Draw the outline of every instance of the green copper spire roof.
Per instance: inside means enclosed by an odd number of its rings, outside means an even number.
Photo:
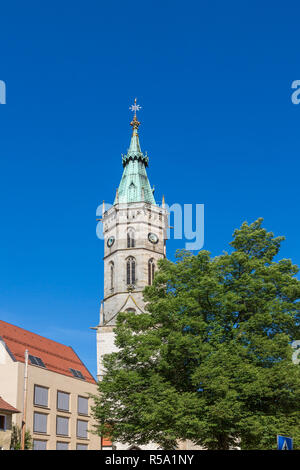
[[[140,123],[137,119],[136,112],[139,108],[135,101],[135,105],[131,107],[135,112],[133,120],[130,124],[133,128],[133,131],[131,139],[130,146],[126,155],[122,155],[122,161],[124,169],[121,181],[117,193],[114,204],[121,203],[129,203],[145,201],[151,204],[155,204],[155,201],[151,187],[147,176],[146,169],[149,159],[146,153],[145,156],[141,150],[139,141],[138,130]]]

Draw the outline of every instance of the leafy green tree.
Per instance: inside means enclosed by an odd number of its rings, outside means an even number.
[[[12,425],[12,431],[10,448],[14,450],[21,450],[21,437],[22,433],[20,427],[16,425]],[[30,432],[27,430],[25,433],[25,450],[30,450],[32,447],[32,438]]]
[[[234,232],[231,252],[212,258],[209,252],[203,250],[194,257],[190,252],[182,251],[178,253],[176,263],[162,259],[153,284],[145,289],[144,297],[147,302],[147,312],[143,314],[128,312],[119,314],[115,330],[118,352],[105,356],[106,375],[99,385],[99,393],[95,398],[94,415],[97,421],[96,433],[104,435],[109,432],[113,440],[130,443],[145,444],[152,441],[167,449],[173,448],[179,439],[188,439],[209,449],[227,449],[238,446],[244,449],[276,449],[276,434],[293,436],[295,448],[300,448],[300,366],[293,364],[291,342],[300,338],[300,282],[296,277],[298,269],[289,259],[275,260],[284,237],[275,238],[262,227],[262,218],[249,225],[245,223]]]

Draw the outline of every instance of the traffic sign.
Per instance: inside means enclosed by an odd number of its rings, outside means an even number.
[[[278,450],[293,450],[293,440],[292,438],[279,435],[277,437]]]

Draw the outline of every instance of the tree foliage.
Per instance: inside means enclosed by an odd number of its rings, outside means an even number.
[[[22,432],[20,427],[16,425],[13,425],[12,428],[11,441],[10,448],[13,450],[21,450],[21,446],[22,440],[21,442],[22,436]],[[29,430],[26,430],[25,435],[25,450],[30,450],[32,447],[32,438]]]
[[[106,375],[99,385],[99,395],[95,397],[94,413],[99,434],[107,434],[107,424],[112,439],[131,444],[143,444],[155,442],[167,449],[172,448],[179,439],[188,439],[209,449],[228,449],[237,445],[243,449],[276,449],[276,434],[293,436],[295,448],[300,448],[300,366],[293,364],[291,342],[300,338],[300,315],[299,311],[300,281],[295,277],[299,269],[288,259],[276,260],[283,237],[276,238],[262,227],[262,218],[249,225],[245,223],[233,233],[232,250],[214,258],[206,251],[201,251],[195,256],[185,251],[178,252],[176,263],[162,259],[153,284],[144,290],[147,312],[138,315],[132,312],[120,313],[115,330],[118,352],[105,356]]]

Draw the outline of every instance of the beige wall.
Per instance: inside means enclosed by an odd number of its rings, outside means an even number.
[[[4,343],[0,340],[0,396],[11,405],[15,407],[20,410],[17,405],[18,381],[18,362],[14,362],[13,360],[6,351]]]
[[[93,403],[91,398],[89,398],[89,411],[88,416],[82,416],[78,414],[77,407],[78,396],[89,397],[89,394],[97,394],[97,385],[78,379],[62,375],[37,366],[29,365],[28,370],[27,414],[26,427],[30,432],[33,438],[37,440],[47,440],[47,450],[56,450],[56,442],[68,442],[70,450],[76,450],[76,444],[88,444],[88,450],[96,450],[100,449],[100,438],[90,432],[93,428],[94,421],[91,416],[91,407]],[[23,390],[24,364],[19,362],[13,362],[7,353],[6,358],[0,365],[0,396],[9,403],[21,411],[23,410]],[[43,407],[34,405],[34,384],[48,388],[48,407]],[[47,434],[33,432],[33,417],[35,411],[47,414]],[[69,437],[56,436],[56,416],[61,416],[69,418]],[[57,411],[57,391],[65,392],[70,394],[70,412]],[[81,439],[76,437],[77,419],[88,421],[88,439]],[[13,421],[21,427],[22,417],[22,413],[13,416]]]

